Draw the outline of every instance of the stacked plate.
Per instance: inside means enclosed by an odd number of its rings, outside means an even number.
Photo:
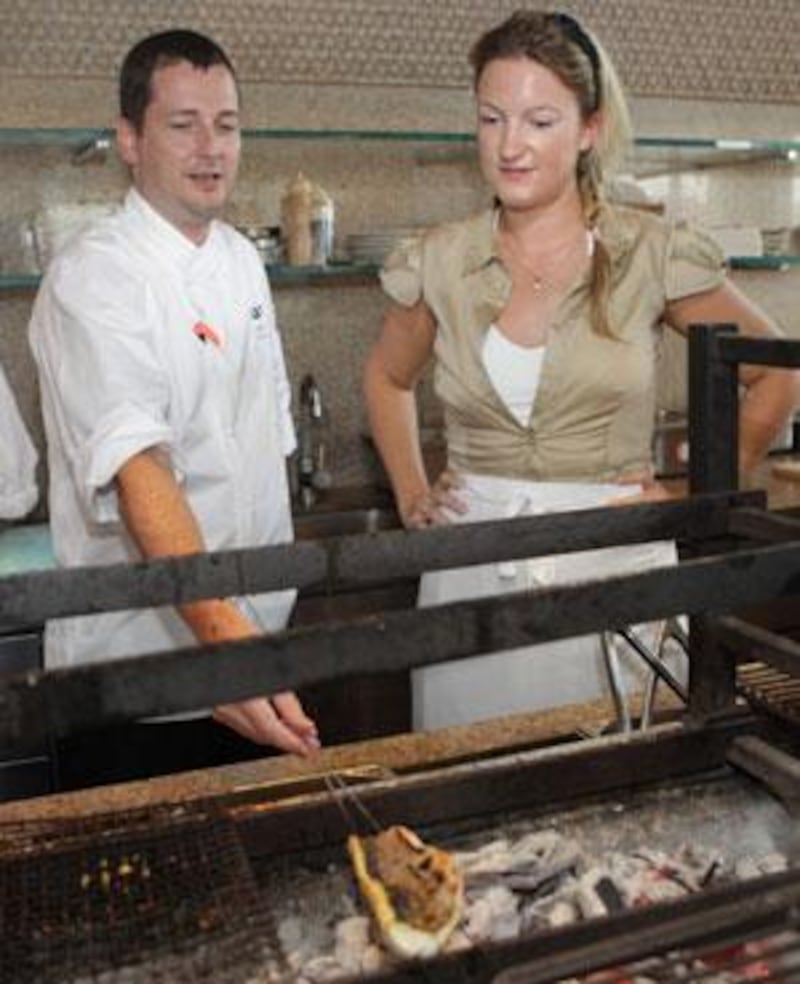
[[[346,251],[349,260],[355,263],[381,263],[401,240],[418,235],[422,230],[418,227],[396,226],[365,233],[349,234],[346,239]]]

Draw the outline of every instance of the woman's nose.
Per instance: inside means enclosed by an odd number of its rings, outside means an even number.
[[[503,127],[500,144],[500,154],[503,159],[511,159],[518,155],[522,147],[521,135],[518,128],[513,125],[507,125]]]

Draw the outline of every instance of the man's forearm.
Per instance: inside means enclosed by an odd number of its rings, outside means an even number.
[[[175,478],[166,454],[156,449],[150,449],[131,457],[120,470],[116,480],[122,517],[130,534],[144,558],[189,555],[206,550],[202,532],[181,488]],[[179,607],[180,614],[198,640],[207,643],[250,637],[256,634],[254,626],[229,600],[209,599],[189,603]]]

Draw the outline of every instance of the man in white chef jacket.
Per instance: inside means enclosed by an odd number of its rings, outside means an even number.
[[[73,567],[286,542],[293,538],[285,458],[294,448],[290,395],[269,286],[254,247],[218,217],[233,190],[240,154],[239,100],[234,71],[225,53],[210,39],[189,31],[170,31],[148,37],[129,51],[121,70],[117,151],[130,170],[133,183],[121,208],[72,240],[49,266],[34,307],[29,336],[39,372],[50,467],[50,520],[58,564]],[[214,756],[209,744],[223,744],[222,759],[240,757],[236,743],[266,745],[303,755],[318,747],[317,729],[294,695],[288,693],[217,707],[210,721],[144,723],[65,741],[59,759],[63,787],[131,778],[154,765],[146,759],[154,751],[164,772],[203,764]],[[60,667],[203,643],[239,639],[284,628],[294,601],[293,591],[240,598],[195,602],[176,609],[135,610],[54,621],[46,626],[45,665]]]

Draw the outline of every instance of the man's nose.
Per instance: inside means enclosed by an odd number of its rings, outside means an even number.
[[[208,154],[212,154],[216,152],[219,146],[220,136],[215,126],[211,124],[201,124],[198,127],[196,133],[196,148],[201,153]]]

